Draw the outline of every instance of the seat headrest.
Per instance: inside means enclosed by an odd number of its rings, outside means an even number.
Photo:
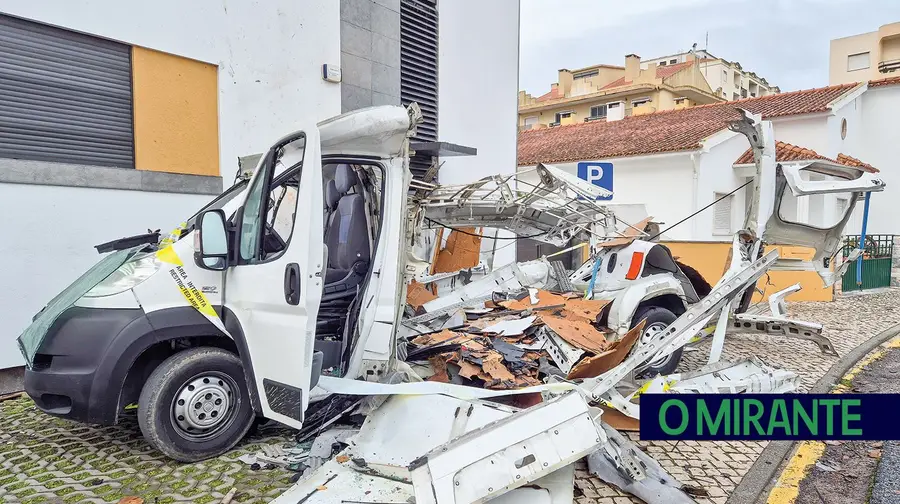
[[[342,194],[346,194],[353,187],[357,180],[356,176],[349,164],[340,164],[336,166],[334,181],[335,182],[337,191]]]
[[[330,210],[333,210],[336,206],[341,196],[340,192],[337,190],[335,181],[331,179],[327,184],[325,188],[325,193],[324,195],[326,207]]]

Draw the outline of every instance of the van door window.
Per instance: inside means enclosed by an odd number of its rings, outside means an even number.
[[[277,149],[273,161],[267,161],[262,168],[262,172],[253,180],[245,205],[241,224],[240,253],[241,261],[253,263],[271,260],[283,253],[292,234],[297,206],[297,195],[305,150],[305,137],[301,137]],[[273,172],[275,181],[274,186],[270,182],[273,178]]]

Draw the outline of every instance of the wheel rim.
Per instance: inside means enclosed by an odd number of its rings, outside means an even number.
[[[656,336],[667,328],[668,324],[661,322],[655,322],[646,326],[641,336],[641,344],[644,345],[649,344]],[[670,354],[650,360],[646,367],[647,368],[659,368],[667,364],[672,358],[671,352]]]
[[[237,385],[231,377],[222,373],[214,372],[206,372],[187,380],[175,395],[171,406],[172,423],[179,435],[189,440],[201,440],[213,437],[230,425],[235,418],[237,407]]]

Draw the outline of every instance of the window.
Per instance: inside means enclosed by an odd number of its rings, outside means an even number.
[[[659,62],[658,66],[665,66],[668,64],[664,61],[660,62]]]
[[[617,108],[621,105],[621,102],[614,102],[616,103],[611,103],[607,104],[607,110]]]
[[[738,100],[740,99],[740,95],[737,93],[733,93],[732,98],[732,100]]]
[[[674,100],[675,105],[682,105],[686,103],[686,98],[682,97],[679,97]]]
[[[848,56],[847,61],[847,71],[854,71],[859,70],[866,69],[870,67],[870,52],[865,52],[863,53],[853,54]]]
[[[675,64],[677,63],[677,59],[671,59],[670,61],[669,59],[669,64]]]
[[[568,118],[572,116],[572,112],[571,111],[568,111],[564,112],[559,112],[555,114],[555,124],[557,124],[561,123],[561,120],[564,119]]]
[[[134,151],[132,101],[131,47],[120,43],[0,14],[0,91],[0,157],[112,167],[134,168]]]
[[[538,122],[538,117],[536,116],[532,116],[530,117],[526,117],[524,120],[524,125],[523,129],[525,130],[529,130],[533,128]]]
[[[649,97],[644,97],[640,98],[632,99],[631,103],[633,107],[636,107],[642,105],[647,104],[651,101]]]
[[[732,205],[733,195],[725,196],[725,193],[714,193],[714,201],[722,199],[714,204],[714,212],[713,235],[732,235]]]
[[[590,117],[593,118],[599,118],[606,117],[607,113],[607,104],[595,106],[591,106]]]
[[[581,79],[595,76],[599,75],[599,70],[593,70],[591,71],[587,71],[574,74],[573,77],[575,79]]]
[[[242,262],[254,263],[272,260],[283,252],[290,239],[293,230],[297,204],[297,195],[305,149],[305,136],[301,135],[275,149],[275,159],[267,158],[251,183],[241,222],[239,251]],[[279,171],[282,165],[287,176],[275,187],[268,189],[275,171]]]

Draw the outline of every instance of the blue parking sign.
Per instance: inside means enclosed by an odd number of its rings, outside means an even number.
[[[582,179],[596,186],[606,189],[612,193],[613,191],[613,164],[608,162],[581,162],[577,164],[577,176]],[[600,196],[596,198],[599,200],[612,200],[612,195],[608,196]]]

